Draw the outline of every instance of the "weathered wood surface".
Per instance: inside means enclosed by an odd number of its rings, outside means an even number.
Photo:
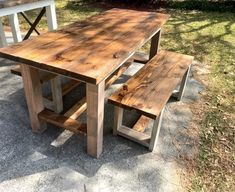
[[[41,0],[1,0],[0,3],[0,9],[2,8],[11,7],[24,4],[29,3],[40,1]]]
[[[103,146],[103,129],[104,111],[104,107],[105,87],[105,83],[104,81],[97,85],[95,85],[87,83],[86,86],[86,90],[87,110],[87,153],[97,158],[99,157],[102,152]]]
[[[86,97],[83,98],[79,101],[64,114],[64,116],[74,119],[77,119],[87,108]]]
[[[80,133],[78,134],[86,135],[86,124],[83,123],[68,117],[63,116],[49,110],[46,109],[42,111],[38,114],[39,119],[43,120],[44,121],[63,128],[71,131],[75,133]]]
[[[8,47],[0,49],[0,57],[6,58],[40,68],[41,69],[46,70],[74,78],[94,84],[97,84],[105,79],[117,69],[130,57],[134,54],[134,52],[150,39],[154,35],[159,31],[162,26],[168,19],[169,15],[152,12],[147,12],[118,9],[112,9],[90,18],[83,22],[78,22],[68,26],[60,30],[48,33],[42,35]]]
[[[143,145],[147,147],[149,147],[149,144],[151,136],[144,133],[139,132],[135,130],[129,128],[123,125],[120,127],[119,127],[117,131],[118,135],[120,135],[127,138],[128,139],[132,140]]]
[[[186,72],[189,66],[193,62],[193,57],[191,56],[175,53],[167,51],[161,51],[151,60],[139,71],[121,88],[110,97],[109,96],[109,101],[114,104],[131,110],[134,109],[144,115],[151,118],[156,119],[167,102],[176,87],[181,81],[185,72]]]
[[[142,115],[137,121],[133,127],[133,129],[139,132],[144,132],[145,130],[149,125],[152,120],[153,119],[151,119],[147,117]]]
[[[30,120],[32,129],[35,132],[43,132],[46,128],[46,124],[41,121],[40,120],[38,117],[38,113],[42,111],[44,108],[42,93],[40,80],[39,77],[39,70],[36,69],[23,64],[22,63],[21,68],[23,80],[24,88],[27,104],[29,111]]]

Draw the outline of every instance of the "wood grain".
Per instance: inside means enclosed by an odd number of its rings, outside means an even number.
[[[71,131],[75,133],[80,133],[78,134],[86,135],[86,124],[83,123],[68,117],[63,116],[49,110],[46,109],[42,111],[38,114],[39,119],[43,120],[44,121],[63,128]]]
[[[74,78],[94,84],[97,84],[105,79],[122,65],[138,49],[160,30],[161,26],[168,20],[169,15],[162,14],[154,12],[147,12],[119,9],[113,9],[90,18],[83,22],[78,22],[71,25],[58,31],[46,33],[42,35],[8,47],[0,49],[0,56],[6,58],[37,67],[41,69],[46,70]]]
[[[30,121],[32,129],[35,132],[41,133],[42,132],[46,129],[46,124],[39,119],[38,117],[38,113],[42,111],[44,108],[42,93],[40,80],[39,77],[39,71],[36,69],[23,64],[22,63],[21,68],[23,79],[24,88],[26,99],[29,112]]]
[[[83,98],[79,101],[71,108],[63,115],[65,116],[73,119],[77,119],[87,108],[86,97]]]
[[[145,130],[148,126],[152,120],[152,119],[149,118],[145,116],[141,115],[139,119],[137,121],[133,127],[133,130],[135,130],[139,132],[144,132]]]
[[[186,72],[189,66],[193,62],[193,57],[191,56],[175,53],[167,51],[161,51],[151,60],[139,71],[121,88],[110,97],[109,96],[109,101],[115,105],[120,106],[126,108],[130,110],[135,110],[146,116],[151,118],[156,119],[165,105],[176,87],[181,81],[185,72]]]
[[[126,62],[117,70],[107,79],[106,80],[105,85],[106,89],[110,86],[124,73],[132,63],[132,61],[128,61],[130,62]]]
[[[129,128],[122,125],[121,128],[120,126],[117,132],[119,136],[120,135],[134,141],[143,145],[147,147],[149,147],[150,137],[151,139],[150,135],[145,134]]]
[[[58,113],[62,112],[63,110],[63,103],[62,90],[61,85],[60,76],[56,76],[56,77],[50,80],[51,90],[52,96],[52,100],[54,104],[54,111]]]

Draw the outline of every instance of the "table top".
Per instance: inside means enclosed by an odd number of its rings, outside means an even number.
[[[169,15],[152,12],[143,12],[131,10],[119,9],[112,9],[87,19],[86,21],[73,23],[60,30],[47,33],[37,37],[0,49],[0,57],[23,63],[44,70],[71,77],[88,83],[97,84],[108,77],[120,66],[127,60],[148,40],[155,34],[157,33],[162,26],[168,19]]]
[[[40,1],[41,0],[0,0],[0,8],[3,8],[15,6],[23,4],[35,2]]]

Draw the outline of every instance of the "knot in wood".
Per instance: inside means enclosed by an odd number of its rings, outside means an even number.
[[[123,89],[124,91],[128,91],[128,85],[123,85]]]
[[[124,51],[120,51],[118,52],[117,52],[113,54],[113,58],[121,58],[119,57],[124,56],[126,52]]]

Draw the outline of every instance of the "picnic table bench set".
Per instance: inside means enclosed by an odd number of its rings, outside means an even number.
[[[114,105],[114,115],[113,134],[125,137],[148,147],[150,151],[155,149],[160,129],[165,106],[171,96],[175,96],[180,101],[184,92],[193,57],[164,50],[159,51],[159,46],[162,27],[169,18],[170,15],[153,12],[148,12],[120,9],[112,9],[91,17],[87,20],[73,23],[59,30],[53,30],[49,32],[9,46],[4,47],[0,49],[0,57],[20,63],[20,68],[12,72],[22,76],[25,94],[29,112],[31,127],[34,132],[43,132],[46,128],[46,122],[54,125],[86,136],[87,140],[87,153],[92,156],[98,158],[102,152],[103,144],[103,130],[105,95],[105,90],[119,78],[133,62],[142,62],[144,66],[108,98],[108,102]],[[86,96],[73,105],[74,106],[62,114],[63,108],[63,96],[81,83],[85,84],[86,88]],[[132,128],[123,125],[123,113],[124,109],[134,111],[141,115],[139,119]],[[136,53],[149,39],[151,42],[149,59],[144,59]],[[42,93],[42,84],[48,81],[52,81],[51,86],[51,95],[45,97]],[[152,119],[155,121],[150,135],[144,133],[147,123]],[[60,81],[61,76],[71,79],[64,89]],[[86,111],[87,124],[77,120],[80,115]],[[46,100],[53,102],[53,107],[48,106]],[[174,91],[179,84],[180,89],[176,92]]]

